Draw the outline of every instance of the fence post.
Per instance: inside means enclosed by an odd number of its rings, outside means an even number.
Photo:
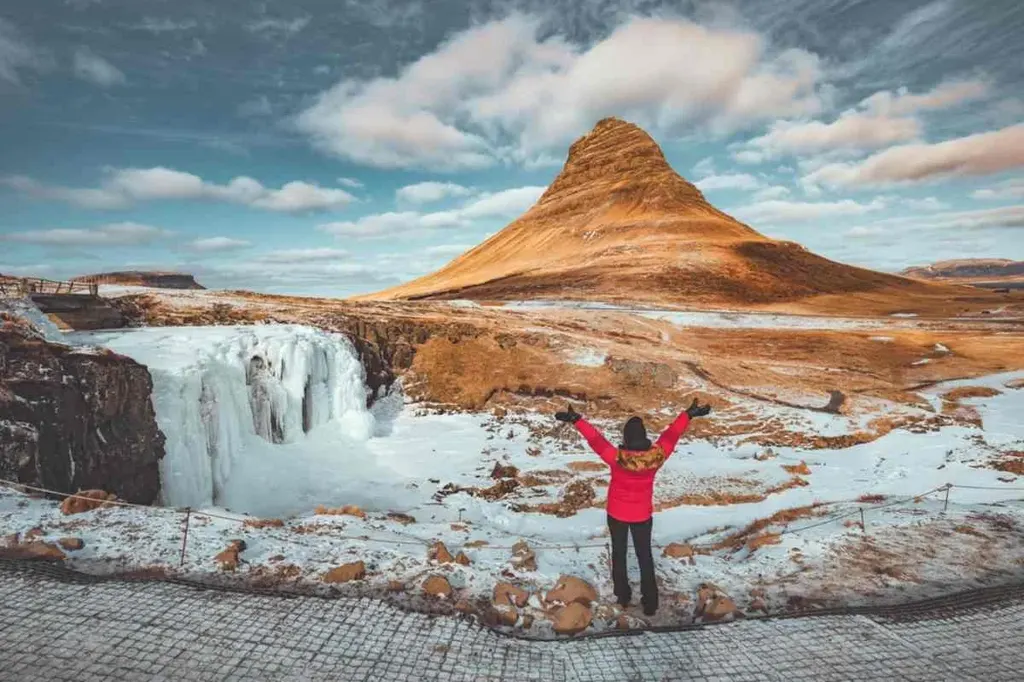
[[[180,566],[183,567],[185,559],[186,548],[190,523],[191,507],[186,507],[186,516],[180,558]]]
[[[943,512],[945,514],[948,508],[949,494],[952,484],[947,483],[945,487],[945,496]]]
[[[864,508],[862,506],[860,509],[861,524],[862,526],[862,531],[865,535],[866,533],[866,525],[864,512]]]

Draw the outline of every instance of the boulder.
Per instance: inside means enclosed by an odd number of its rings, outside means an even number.
[[[674,558],[692,558],[694,555],[694,550],[692,546],[688,544],[678,543],[671,543],[664,548],[663,552],[663,556]]]
[[[315,514],[322,515],[348,515],[364,519],[366,518],[366,514],[358,505],[346,505],[336,508],[329,508],[323,505],[320,505],[315,508]]]
[[[428,560],[435,561],[442,564],[449,563],[453,563],[455,560],[443,542],[439,541],[432,544],[428,550]]]
[[[103,490],[96,489],[92,490],[80,491],[74,496],[66,498],[62,503],[60,508],[62,513],[66,515],[81,513],[105,506],[110,506],[109,502],[116,499],[115,494],[109,494]]]
[[[473,608],[471,603],[467,599],[463,598],[458,600],[454,606],[454,610],[460,613],[467,614],[473,613]]]
[[[221,570],[233,572],[237,569],[240,559],[239,554],[240,550],[236,544],[232,543],[224,550],[219,553],[214,557],[214,561]]]
[[[592,616],[591,609],[587,606],[577,602],[573,602],[558,610],[554,615],[552,619],[554,631],[559,634],[572,635],[583,631],[592,623]]]
[[[699,618],[703,622],[714,622],[732,618],[741,615],[734,601],[722,590],[717,586],[711,583],[702,583],[698,589],[696,609],[694,615],[695,619]]]
[[[512,550],[512,564],[515,569],[526,571],[537,571],[537,566],[535,553],[529,547],[526,542],[521,540],[513,545]]]
[[[577,603],[587,606],[589,620],[589,605],[598,600],[597,591],[588,582],[577,577],[562,575],[555,587],[547,593],[544,599],[548,604],[558,603],[567,605]]]
[[[516,478],[520,473],[517,467],[510,465],[502,465],[499,463],[495,463],[494,467],[490,475],[492,479],[511,478]]]
[[[438,575],[432,575],[426,579],[422,585],[422,588],[426,594],[436,597],[447,598],[452,594],[452,588],[449,582],[445,577]]]
[[[767,605],[763,597],[755,597],[748,606],[746,610],[753,612],[760,611],[767,615],[769,612]]]
[[[71,551],[80,550],[84,547],[84,542],[81,538],[73,537],[64,537],[59,540],[58,543],[63,549]]]
[[[365,577],[366,571],[364,561],[358,561],[339,566],[325,573],[322,578],[323,582],[330,583],[346,583],[355,580],[361,580]]]
[[[494,606],[495,618],[497,623],[505,626],[512,627],[518,622],[519,616],[518,610],[514,606],[506,605]]]
[[[492,602],[495,606],[510,605],[520,607],[525,606],[529,598],[529,593],[523,589],[506,582],[502,582],[495,585],[492,596]]]
[[[461,550],[455,558],[455,563],[465,566],[471,565],[471,562],[467,555]]]
[[[403,525],[415,524],[416,520],[413,516],[398,512],[391,512],[387,514],[387,519],[394,521]]]
[[[397,593],[406,591],[406,586],[404,582],[399,580],[390,580],[387,585],[387,591],[391,593]]]
[[[39,541],[31,541],[14,546],[4,553],[11,558],[34,560],[62,561],[66,558],[66,554],[58,547],[51,543]]]

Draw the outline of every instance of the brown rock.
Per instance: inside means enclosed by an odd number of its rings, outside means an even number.
[[[695,612],[695,618],[700,618],[702,622],[714,622],[738,615],[740,613],[734,601],[723,591],[713,583],[704,583],[699,587]]]
[[[345,564],[330,570],[322,576],[323,582],[330,583],[346,583],[355,580],[362,580],[366,573],[364,561],[358,561],[351,563]]]
[[[81,550],[84,546],[84,542],[82,539],[75,537],[67,537],[59,539],[58,543],[63,549],[72,551],[77,550]]]
[[[449,582],[445,577],[438,575],[432,575],[425,580],[422,587],[425,593],[431,596],[448,598],[452,593],[452,588]]]
[[[676,543],[671,543],[664,548],[663,552],[663,556],[675,558],[692,558],[694,555],[694,550],[692,546],[688,544]]]
[[[598,600],[597,591],[587,582],[577,577],[564,575],[559,578],[557,585],[545,595],[545,602],[552,604],[556,603],[567,604],[578,603],[588,607],[588,619],[589,617],[589,605]]]
[[[365,519],[367,514],[359,507],[355,505],[345,505],[341,507],[334,508],[330,508],[323,505],[320,505],[315,508],[315,514],[320,515],[349,515]]]
[[[529,547],[526,542],[521,540],[512,546],[512,564],[514,568],[526,571],[536,571],[537,567],[535,554]]]
[[[514,607],[509,605],[495,606],[494,608],[496,619],[499,624],[511,627],[515,625],[518,621],[519,615],[517,609]]]
[[[531,628],[535,620],[533,614],[524,614],[523,617],[522,629],[527,630]]]
[[[766,614],[770,613],[769,612],[767,605],[765,601],[762,597],[757,597],[752,600],[748,607],[747,611],[760,611]]]
[[[285,557],[284,555],[279,554],[271,557],[267,560],[271,563],[277,563],[282,561],[286,558]]]
[[[6,555],[13,558],[32,560],[62,560],[66,559],[65,553],[55,545],[51,543],[39,541],[30,541],[15,546],[5,551]]]
[[[391,512],[386,515],[388,519],[399,523],[403,525],[415,524],[416,520],[413,516],[407,514],[396,512]]]
[[[529,593],[523,589],[506,582],[502,582],[495,585],[492,596],[492,603],[497,606],[506,605],[511,605],[519,607],[525,606],[529,598]]]
[[[397,593],[406,591],[406,586],[404,582],[399,580],[389,580],[387,587],[387,591],[391,593]]]
[[[619,608],[615,605],[605,604],[601,603],[593,609],[593,618],[598,621],[609,622],[615,620],[620,612]]]
[[[229,547],[217,554],[214,558],[214,562],[216,562],[221,570],[233,572],[237,569],[240,560],[239,553],[240,551],[236,545],[232,543]]]
[[[428,550],[428,560],[436,561],[443,564],[448,563],[453,563],[455,560],[443,542],[439,541],[433,544]]]
[[[471,604],[467,599],[463,598],[458,600],[455,605],[454,608],[457,612],[465,614],[469,614],[473,613],[473,608]]]
[[[587,606],[577,602],[573,602],[557,611],[553,617],[553,628],[556,633],[571,635],[585,630],[592,623],[592,616],[591,609]]]
[[[471,565],[471,562],[467,555],[463,552],[461,550],[455,558],[455,563],[465,566]]]
[[[626,630],[630,629],[631,625],[629,617],[625,613],[620,614],[616,620],[616,628],[620,630]]]
[[[102,490],[94,489],[93,490],[79,491],[75,496],[66,498],[62,503],[60,508],[63,514],[68,515],[81,513],[106,506],[110,506],[109,502],[115,500],[116,496],[108,493]]]
[[[520,473],[517,467],[510,465],[502,465],[496,462],[490,475],[492,479],[511,478],[516,478]]]
[[[246,542],[242,539],[233,539],[229,541],[229,546],[235,548],[239,552],[244,551],[247,547]]]
[[[26,532],[24,537],[24,541],[28,541],[42,537],[45,534],[42,528],[37,526],[30,529]]]

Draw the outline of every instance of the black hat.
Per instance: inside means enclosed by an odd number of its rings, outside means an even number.
[[[633,451],[646,451],[652,447],[652,442],[648,439],[646,429],[641,418],[637,416],[633,416],[626,423],[623,432],[623,440],[622,449]]]

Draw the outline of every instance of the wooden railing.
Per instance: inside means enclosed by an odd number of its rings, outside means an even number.
[[[98,296],[98,284],[94,283],[75,281],[60,281],[37,278],[0,278],[0,295],[8,297],[22,297],[34,294],[84,294],[92,296]]]

